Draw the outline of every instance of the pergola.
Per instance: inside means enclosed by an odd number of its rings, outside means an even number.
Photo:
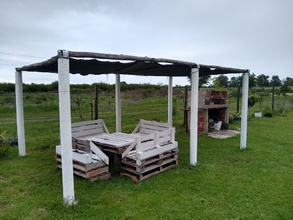
[[[73,204],[75,200],[74,193],[72,154],[71,112],[70,99],[69,73],[74,74],[87,75],[92,74],[96,75],[105,74],[116,74],[116,91],[115,95],[116,105],[116,132],[121,131],[121,112],[120,75],[153,76],[164,76],[169,77],[168,94],[168,122],[172,124],[172,91],[173,77],[191,77],[191,101],[190,124],[195,125],[190,127],[190,165],[197,165],[197,155],[198,129],[196,125],[198,124],[198,81],[200,76],[208,75],[229,74],[238,73],[243,74],[242,97],[241,128],[240,149],[246,149],[247,139],[248,92],[249,70],[217,66],[213,65],[206,65],[170,59],[111,54],[59,50],[57,55],[45,61],[17,68],[15,73],[17,122],[18,142],[19,155],[22,156],[26,155],[24,124],[23,103],[23,92],[22,71],[44,72],[57,73],[59,84],[59,103],[60,125],[60,136],[62,159],[62,173],[63,193],[64,203]]]

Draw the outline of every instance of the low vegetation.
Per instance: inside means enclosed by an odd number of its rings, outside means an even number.
[[[245,151],[239,149],[239,136],[223,140],[214,139],[204,135],[199,135],[198,158],[197,166],[189,166],[189,134],[186,134],[183,125],[183,107],[184,89],[174,89],[174,124],[176,128],[176,139],[179,143],[179,166],[144,181],[136,185],[128,178],[114,174],[110,180],[90,182],[78,177],[74,177],[75,191],[77,205],[72,207],[63,206],[62,191],[62,172],[55,167],[55,147],[59,142],[58,94],[52,92],[24,93],[24,103],[26,143],[28,156],[19,157],[17,147],[5,145],[7,149],[5,157],[0,158],[0,219],[293,219],[293,181],[292,146],[293,140],[292,131],[293,115],[289,101],[284,106],[285,111],[271,110],[271,99],[270,94],[263,96],[262,109],[272,113],[273,117],[255,118],[251,116],[248,123],[248,147]],[[139,95],[134,92],[124,92],[122,103],[122,131],[131,133],[140,118],[161,121],[167,121],[167,100],[163,89],[159,88],[154,97],[143,97],[143,91]],[[14,98],[12,93],[4,93],[0,99],[0,134],[5,134],[5,139],[13,139],[16,128]],[[80,114],[85,121],[91,119],[92,115],[91,104],[94,98],[94,91],[90,89],[72,94],[72,121],[81,121]],[[101,92],[99,98],[99,118],[103,118],[112,133],[115,128],[115,107],[113,93]],[[236,114],[236,96],[230,96],[230,114]],[[233,121],[231,128],[240,128],[240,121]],[[250,110],[251,115],[260,106],[256,103]],[[230,95],[236,92],[232,89]],[[80,102],[79,108],[76,100]]]

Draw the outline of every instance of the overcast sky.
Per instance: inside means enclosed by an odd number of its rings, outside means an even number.
[[[45,0],[41,1],[31,0],[0,0],[0,82],[14,82],[15,67],[26,65],[45,60],[56,55],[58,49],[134,55],[175,59],[200,63],[247,69],[256,74],[277,75],[282,79],[293,76],[293,0],[170,0],[89,0],[85,1],[77,0]],[[23,72],[23,79],[25,83],[50,83],[57,80],[57,74]],[[71,83],[86,83],[103,82],[114,83],[114,75],[102,76],[71,76]],[[122,76],[121,80],[131,83],[160,83],[167,84],[167,78]],[[186,78],[176,78],[174,84],[188,85]]]

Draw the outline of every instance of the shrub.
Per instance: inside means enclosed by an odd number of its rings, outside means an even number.
[[[267,105],[264,109],[263,113],[264,117],[273,117],[273,114],[271,108],[268,106]]]
[[[273,117],[273,114],[270,112],[266,112],[265,114],[264,112],[264,117]]]

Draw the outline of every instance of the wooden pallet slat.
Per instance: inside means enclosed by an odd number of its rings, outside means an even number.
[[[93,180],[106,179],[106,177],[110,178],[109,167],[102,161],[98,161],[92,160],[94,161],[90,164],[83,164],[77,161],[73,161],[73,172],[74,174],[90,180],[93,181]],[[60,155],[56,155],[56,167],[62,169],[62,159]],[[103,175],[103,178],[101,176]],[[108,174],[106,175],[103,174]]]
[[[170,150],[167,151],[162,153],[143,160],[140,160],[139,165],[137,162],[136,154],[131,152],[121,161],[121,175],[124,175],[129,177],[136,183],[137,183],[152,176],[160,173],[166,170],[170,169],[178,164],[178,146],[177,148]]]
[[[176,154],[162,159],[155,158],[157,159],[153,159],[151,163],[148,163],[144,165],[139,165],[132,163],[128,163],[122,162],[122,169],[127,169],[132,172],[137,174],[147,172],[151,170],[155,169],[165,164],[167,164],[173,161],[178,161],[177,154]]]
[[[134,173],[126,169],[122,169],[121,174],[122,175],[130,177],[133,181],[135,183],[137,183],[148,178],[165,171],[172,168],[178,164],[178,161],[176,160],[158,167],[157,168],[152,170],[148,172],[140,173]]]

